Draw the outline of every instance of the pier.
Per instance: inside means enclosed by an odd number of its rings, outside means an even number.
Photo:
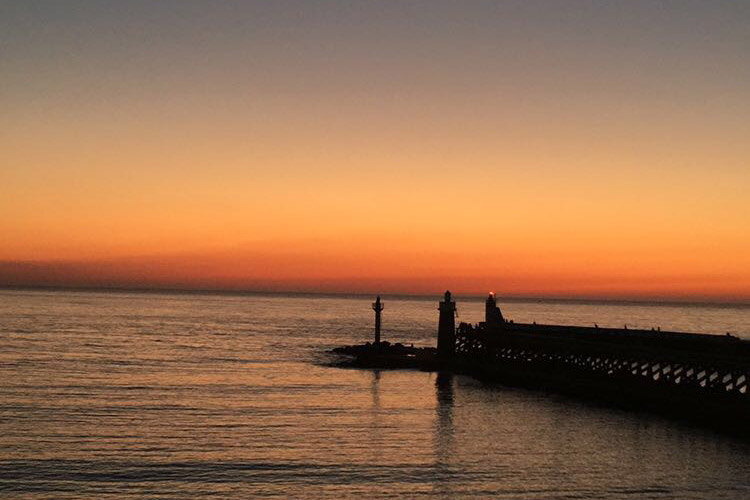
[[[517,323],[504,318],[492,293],[486,300],[484,321],[477,324],[461,323],[455,326],[456,304],[447,290],[439,305],[437,348],[419,348],[380,342],[379,334],[374,344],[338,348],[333,351],[353,357],[352,366],[375,368],[406,368],[467,374],[486,381],[565,394],[623,408],[651,411],[750,437],[750,342],[731,336],[649,330]],[[378,299],[375,308],[378,333],[382,306]]]
[[[715,335],[649,330],[531,324],[515,323],[504,319],[492,295],[486,300],[485,321],[475,325],[460,323],[454,333],[453,355],[447,369],[502,383],[562,393],[622,407],[652,411],[746,435],[750,434],[750,389],[750,343],[730,335]],[[449,299],[447,291],[443,304]]]

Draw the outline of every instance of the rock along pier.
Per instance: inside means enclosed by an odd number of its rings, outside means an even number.
[[[467,374],[486,381],[565,394],[617,407],[650,411],[750,437],[750,342],[730,335],[715,335],[649,330],[514,323],[504,318],[492,293],[485,302],[485,321],[474,325],[463,323],[455,326],[456,304],[447,291],[439,305],[437,348],[420,348],[380,341],[378,327],[376,342],[333,349],[334,353],[348,355],[348,365],[365,368],[409,368]],[[382,303],[378,300],[373,306],[379,319]]]

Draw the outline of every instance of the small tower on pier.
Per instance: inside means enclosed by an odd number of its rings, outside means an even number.
[[[385,308],[381,302],[381,297],[378,295],[375,302],[372,304],[372,308],[375,312],[375,345],[379,345],[381,338],[381,311]]]
[[[445,291],[444,300],[439,303],[439,314],[438,337],[437,345],[438,357],[443,360],[452,358],[455,352],[455,318],[456,306],[454,301],[452,300],[450,291]]]
[[[485,323],[488,327],[499,326],[503,325],[505,321],[499,308],[496,303],[495,293],[491,291],[485,303]]]

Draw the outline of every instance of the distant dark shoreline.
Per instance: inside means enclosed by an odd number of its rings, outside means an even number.
[[[0,291],[22,291],[103,293],[131,293],[177,295],[257,296],[270,296],[354,299],[370,298],[376,293],[354,292],[348,293],[342,292],[280,291],[270,290],[238,290],[175,288],[122,287],[68,286],[17,286],[0,285]],[[678,300],[672,299],[622,299],[587,297],[583,298],[511,296],[500,295],[501,302],[520,303],[578,304],[603,305],[628,305],[646,307],[705,307],[741,309],[750,308],[750,302]],[[396,294],[380,293],[385,298],[392,299],[421,301],[426,300],[434,301],[439,294],[430,295],[422,294]],[[464,295],[456,294],[457,298],[464,301],[484,301],[486,297],[482,295]]]

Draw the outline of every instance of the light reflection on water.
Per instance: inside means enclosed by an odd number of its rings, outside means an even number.
[[[744,499],[750,497],[750,445],[653,416],[594,407],[558,396],[486,385],[466,377],[410,371],[364,371],[329,368],[322,350],[370,338],[372,317],[368,298],[339,298],[1,291],[0,296],[0,491],[2,498],[193,498],[200,495],[219,498],[605,498]],[[748,334],[748,308],[731,308],[502,302],[505,315],[518,321],[639,326]],[[389,299],[384,314],[384,337],[422,345],[432,344],[437,320],[435,301]],[[481,320],[483,303],[459,301],[460,320]]]

